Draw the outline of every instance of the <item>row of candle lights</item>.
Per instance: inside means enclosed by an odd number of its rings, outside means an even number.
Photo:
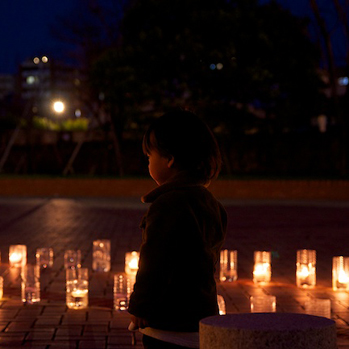
[[[52,268],[53,264],[54,254],[52,248],[38,248],[36,251],[36,265],[27,264],[27,249],[26,245],[11,245],[9,248],[9,261],[10,267],[21,268],[21,297],[23,302],[29,304],[40,302],[40,273],[42,269]],[[81,309],[88,307],[88,268],[82,268],[81,261],[81,250],[66,250],[64,256],[64,265],[66,273],[66,305],[72,309]],[[125,272],[114,275],[114,308],[117,310],[126,310],[128,305],[129,298],[132,291],[136,273],[138,269],[139,253],[135,251],[125,253]],[[99,272],[106,272],[110,271],[110,240],[103,239],[93,241],[92,264],[92,270]],[[0,276],[0,300],[3,296],[3,277]]]
[[[301,249],[303,250],[297,250],[296,275],[296,283],[298,287],[312,288],[316,286],[316,250]],[[333,290],[349,290],[349,257],[339,256],[333,257],[332,272],[332,286]],[[271,251],[254,251],[253,283],[269,283],[271,279]],[[220,259],[220,281],[237,281],[237,250],[221,250]]]
[[[35,303],[40,301],[40,269],[52,267],[53,263],[53,250],[49,248],[41,248],[36,250],[36,265],[26,265],[27,250],[25,245],[11,245],[9,252],[9,258],[10,266],[21,267],[22,285],[22,301],[28,303]],[[81,268],[81,250],[67,250],[64,255],[64,264],[66,271],[66,303],[69,308],[80,309],[88,306],[88,268]],[[135,251],[125,253],[125,272],[114,275],[114,310],[127,310],[129,299],[132,292],[138,267],[139,253]],[[297,250],[296,276],[298,287],[314,287],[316,283],[316,250]],[[271,253],[267,251],[255,251],[254,258],[253,281],[257,283],[268,283],[271,279]],[[93,253],[92,270],[97,271],[109,272],[110,268],[110,240],[95,240],[93,244]],[[333,258],[333,290],[349,290],[349,257],[338,256]],[[237,250],[222,250],[220,257],[220,281],[237,281]],[[257,310],[261,299],[251,297],[251,311]],[[224,299],[218,295],[219,311],[224,314]],[[2,294],[2,277],[0,277],[0,297]],[[275,304],[275,299],[270,303]]]

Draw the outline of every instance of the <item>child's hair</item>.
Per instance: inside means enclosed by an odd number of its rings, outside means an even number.
[[[170,158],[172,155],[174,159],[174,164],[178,169],[187,171],[195,178],[206,183],[218,176],[221,166],[221,157],[218,145],[213,134],[206,124],[193,113],[185,110],[177,110],[166,113],[152,123],[146,132],[143,139],[143,153],[148,154],[153,150],[159,151],[160,155]]]

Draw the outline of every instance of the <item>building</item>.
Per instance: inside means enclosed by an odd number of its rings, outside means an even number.
[[[31,60],[27,60],[20,65],[19,74],[19,89],[18,93],[20,98],[25,101],[31,101],[33,108],[33,113],[40,117],[53,117],[56,112],[53,107],[54,103],[58,101],[64,106],[59,112],[61,116],[68,118],[79,117],[83,115],[80,95],[81,79],[78,70],[61,63],[48,58],[47,56],[40,57],[35,57]]]
[[[2,100],[11,95],[15,92],[15,77],[12,75],[0,75],[0,100]]]

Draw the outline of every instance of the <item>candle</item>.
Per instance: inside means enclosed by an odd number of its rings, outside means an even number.
[[[220,281],[224,282],[225,281],[231,282],[237,280],[237,250],[232,250],[230,251],[226,249],[221,251],[220,256]]]
[[[270,259],[271,261],[271,256],[270,252],[264,251],[255,251],[254,256],[255,263],[254,266],[253,275],[253,279],[254,283],[267,283],[270,281],[271,277],[271,266]]]
[[[114,309],[120,311],[122,311],[127,310],[131,293],[132,293],[135,279],[133,275],[127,275],[120,273],[115,275],[114,276],[114,286],[113,290],[114,296]]]
[[[138,270],[139,257],[139,253],[137,251],[134,251],[126,253],[125,260],[125,273],[128,275],[136,275],[136,274]]]
[[[110,271],[110,244],[111,246],[110,240],[109,240],[103,239],[105,240],[97,240],[93,241],[93,248],[92,257],[93,255],[92,269],[95,271],[107,272]]]
[[[68,268],[66,271],[66,304],[68,308],[73,309],[82,309],[88,306],[88,268],[80,268],[72,269]]]
[[[40,302],[40,267],[37,265],[32,265],[28,264],[22,267],[21,274],[21,292],[22,302],[29,304],[33,304],[39,302]]]
[[[332,282],[333,290],[349,290],[349,257],[338,256],[334,257],[333,256],[332,277]]]
[[[88,293],[88,290],[86,289],[74,289],[71,293],[72,296],[77,298],[81,297],[80,298],[84,296]]]
[[[316,283],[316,250],[308,250],[304,249],[302,250],[298,250],[297,253],[296,276],[297,287],[314,287]]]
[[[39,267],[43,269],[50,268],[53,266],[53,255],[54,257],[53,249],[51,248],[38,248],[36,251],[36,262]]]
[[[15,263],[19,263],[17,262],[21,261],[22,257],[22,254],[15,252],[11,254],[9,258],[11,263],[13,264]]]
[[[64,254],[64,265],[65,269],[70,269],[75,270],[79,268],[81,268],[81,251],[79,250],[66,250]]]
[[[27,247],[24,245],[10,245],[9,250],[9,258],[10,266],[15,267],[23,267],[27,262]]]

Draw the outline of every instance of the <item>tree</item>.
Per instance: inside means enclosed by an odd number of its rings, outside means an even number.
[[[119,46],[120,38],[119,23],[122,16],[126,0],[91,0],[87,1],[83,0],[79,0],[74,10],[66,16],[58,18],[56,23],[52,28],[52,32],[54,36],[63,41],[72,45],[72,49],[70,52],[70,58],[75,66],[76,64],[80,70],[82,83],[80,98],[85,105],[89,107],[91,113],[95,118],[97,122],[106,132],[106,137],[111,130],[114,151],[117,165],[119,169],[119,175],[122,176],[124,172],[121,151],[121,137],[123,125],[123,116],[115,113],[116,108],[114,102],[113,107],[104,108],[105,104],[103,92],[94,81],[94,76],[98,82],[100,77],[95,75],[93,68],[96,62],[104,52]],[[100,117],[105,111],[107,115],[107,121],[102,122]],[[119,110],[124,109],[120,106]]]
[[[232,1],[217,1],[177,0],[170,3],[157,0],[136,1],[125,14],[121,25],[122,43],[122,50],[129,53],[128,59],[129,65],[134,67],[134,71],[137,81],[142,82],[142,95],[143,99],[152,98],[158,103],[172,105],[178,103],[206,106],[216,102],[238,105],[258,104],[269,111],[269,115],[276,114],[280,125],[295,127],[308,122],[310,117],[317,114],[314,101],[319,97],[320,81],[316,72],[318,53],[305,33],[306,23],[294,17],[274,3],[260,7],[256,0]]]
[[[329,108],[330,117],[334,119],[338,125],[340,130],[339,135],[339,170],[342,175],[348,175],[348,148],[349,144],[347,138],[349,131],[349,122],[346,116],[348,112],[348,96],[349,92],[347,88],[344,98],[339,98],[337,85],[338,75],[338,69],[337,71],[338,62],[336,62],[333,45],[336,39],[333,36],[338,35],[338,31],[343,33],[345,39],[341,49],[343,50],[341,62],[345,62],[346,73],[349,74],[349,47],[348,2],[338,0],[334,0],[328,3],[325,9],[318,0],[309,0],[313,12],[316,20],[316,24],[319,29],[323,45],[320,45],[323,49],[325,53],[324,65],[329,77],[330,98],[329,99],[331,108]],[[332,15],[336,19],[337,25],[331,29],[326,20],[328,10],[327,6],[330,6]]]
[[[66,26],[68,32],[74,31],[81,41],[88,82],[90,100],[97,99],[112,119],[118,140],[122,140],[123,130],[133,124],[133,129],[141,133],[145,105],[152,105],[153,114],[159,113],[170,107],[181,105],[198,111],[215,129],[227,134],[248,132],[252,129],[267,133],[308,126],[312,117],[318,115],[321,110],[321,84],[317,72],[319,54],[306,34],[306,22],[293,16],[274,2],[262,6],[255,0],[176,0],[171,2],[156,0],[136,0],[123,5],[123,16],[102,11],[100,2],[94,1],[86,3],[95,5],[88,9],[83,1],[81,5],[91,13],[77,26]]]

